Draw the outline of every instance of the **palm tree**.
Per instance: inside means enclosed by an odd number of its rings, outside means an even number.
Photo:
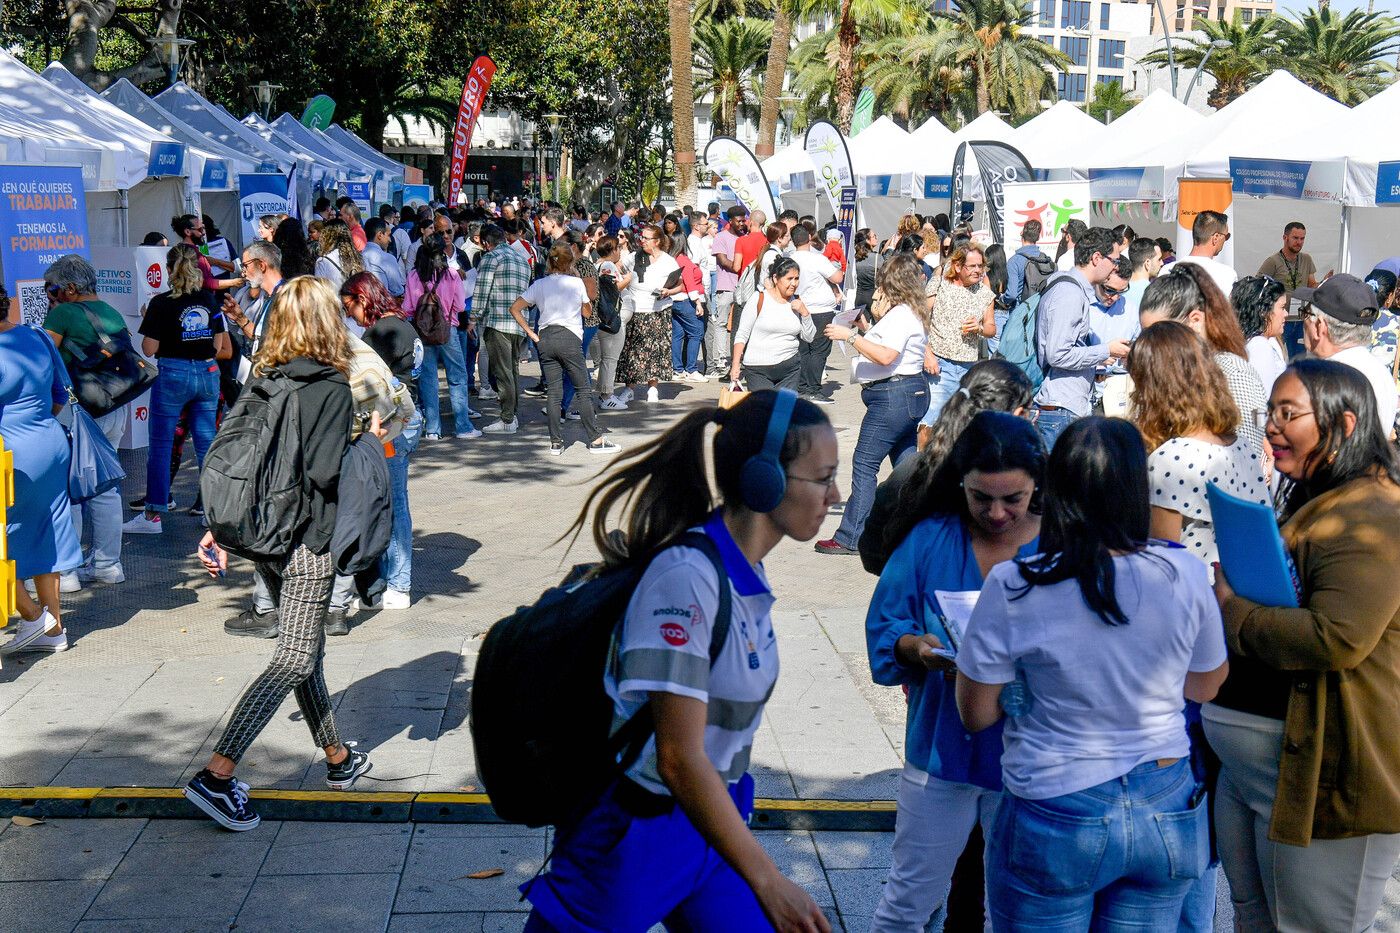
[[[887,29],[912,26],[923,13],[917,0],[792,0],[797,19],[835,20],[835,45],[833,62],[835,74],[834,86],[835,122],[843,132],[849,132],[853,115],[858,83],[857,47],[861,44],[861,28]]]
[[[1199,38],[1176,38],[1175,62],[1182,68],[1198,68],[1209,50],[1210,55],[1205,71],[1215,79],[1216,84],[1206,100],[1211,107],[1220,109],[1244,93],[1274,70],[1287,65],[1279,43],[1280,18],[1270,16],[1257,18],[1248,24],[1243,24],[1240,12],[1236,12],[1230,23],[1203,18],[1195,21],[1204,36]],[[1148,65],[1163,66],[1167,64],[1166,50],[1162,47],[1142,57],[1141,62]],[[1212,43],[1222,40],[1229,46],[1212,49]]]
[[[782,94],[792,42],[793,21],[791,13],[792,0],[776,0],[774,6],[771,35],[767,56],[767,66],[763,81],[756,153],[760,160],[774,154],[779,106],[779,98]]]
[[[695,94],[700,98],[712,94],[712,119],[715,135],[734,135],[739,116],[750,114],[760,97],[757,70],[768,50],[774,24],[764,20],[734,18],[720,21],[701,21],[695,28],[696,75]]]
[[[695,168],[694,110],[692,28],[690,0],[668,0],[668,11],[672,89],[671,99],[676,196],[680,205],[693,204],[696,197],[697,179]]]
[[[1093,118],[1102,122],[1110,122],[1126,113],[1139,103],[1141,99],[1129,97],[1119,81],[1102,81],[1094,86],[1092,99],[1084,110]]]
[[[1400,24],[1388,16],[1355,10],[1339,15],[1327,8],[1309,10],[1279,24],[1279,35],[1284,53],[1295,75],[1306,84],[1344,104],[1353,105],[1383,90],[1394,78],[1394,71],[1386,61],[1400,49]]]
[[[935,20],[946,27],[916,37],[910,44],[907,55],[933,62],[948,63],[970,70],[974,82],[976,110],[979,115],[993,109],[1016,115],[1034,112],[1051,86],[1053,69],[1066,69],[1071,63],[1069,57],[1029,32],[1034,17],[1029,0],[961,0],[947,11],[933,14]]]
[[[935,62],[926,57],[927,43],[912,41],[919,33],[912,35],[897,33],[870,42],[871,58],[862,76],[862,84],[874,92],[879,110],[906,117],[910,127],[920,125],[930,116],[938,115],[948,122],[947,115],[971,110],[972,86],[965,71],[947,61]],[[924,33],[946,27],[927,19],[921,26]]]

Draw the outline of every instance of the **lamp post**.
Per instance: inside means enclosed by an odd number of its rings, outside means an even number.
[[[1155,0],[1158,17],[1162,26],[1167,55],[1172,97],[1177,98],[1177,76],[1170,30],[1168,26],[1165,12],[1163,7],[1162,0]]]
[[[1232,43],[1223,39],[1216,39],[1209,44],[1204,53],[1201,61],[1197,68],[1192,80],[1187,89],[1183,103],[1188,104],[1194,90],[1207,64],[1211,54],[1215,50],[1229,48]]]
[[[195,45],[195,40],[183,38],[172,35],[158,35],[149,40],[152,45],[160,49],[167,67],[169,86],[173,86],[177,82],[180,63],[180,50],[185,47]]]
[[[560,198],[560,171],[562,163],[562,141],[560,128],[564,115],[554,113],[544,115],[550,126],[550,143],[554,160],[554,201],[558,202]]]
[[[275,96],[274,92],[283,89],[283,85],[273,84],[263,79],[254,88],[255,93],[262,115],[265,120],[269,118],[271,107]]]

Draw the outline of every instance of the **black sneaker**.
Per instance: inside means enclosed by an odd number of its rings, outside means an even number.
[[[278,615],[275,609],[264,614],[250,608],[233,618],[226,620],[223,628],[228,635],[261,638],[275,638],[278,634]]]
[[[348,634],[348,619],[349,613],[348,609],[328,609],[325,627],[327,636],[343,636]]]
[[[343,743],[349,754],[338,764],[327,763],[327,784],[330,788],[340,790],[348,789],[362,775],[370,771],[372,766],[367,753],[357,750],[355,741]]]
[[[128,506],[131,511],[143,511],[145,508],[145,496],[128,501]],[[168,501],[168,511],[174,512],[176,508],[175,500],[173,498]]]
[[[201,770],[186,786],[183,792],[186,799],[226,829],[233,831],[245,831],[254,829],[260,824],[260,818],[248,805],[247,785],[234,779],[220,780],[206,770]]]

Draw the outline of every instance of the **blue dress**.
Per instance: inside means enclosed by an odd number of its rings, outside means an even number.
[[[41,574],[73,570],[82,564],[80,545],[70,515],[68,488],[70,450],[66,433],[51,411],[54,405],[67,403],[66,373],[56,348],[46,334],[25,325],[0,333],[0,435],[13,453],[15,472],[15,504],[7,512],[7,532],[10,557],[15,560],[18,579],[28,579]]]

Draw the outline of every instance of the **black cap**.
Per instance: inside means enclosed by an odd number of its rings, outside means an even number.
[[[1317,287],[1300,287],[1293,292],[1293,297],[1303,302],[1310,303],[1329,316],[1345,323],[1364,325],[1374,324],[1378,320],[1379,310],[1376,293],[1366,283],[1352,275],[1346,273],[1333,275]]]

